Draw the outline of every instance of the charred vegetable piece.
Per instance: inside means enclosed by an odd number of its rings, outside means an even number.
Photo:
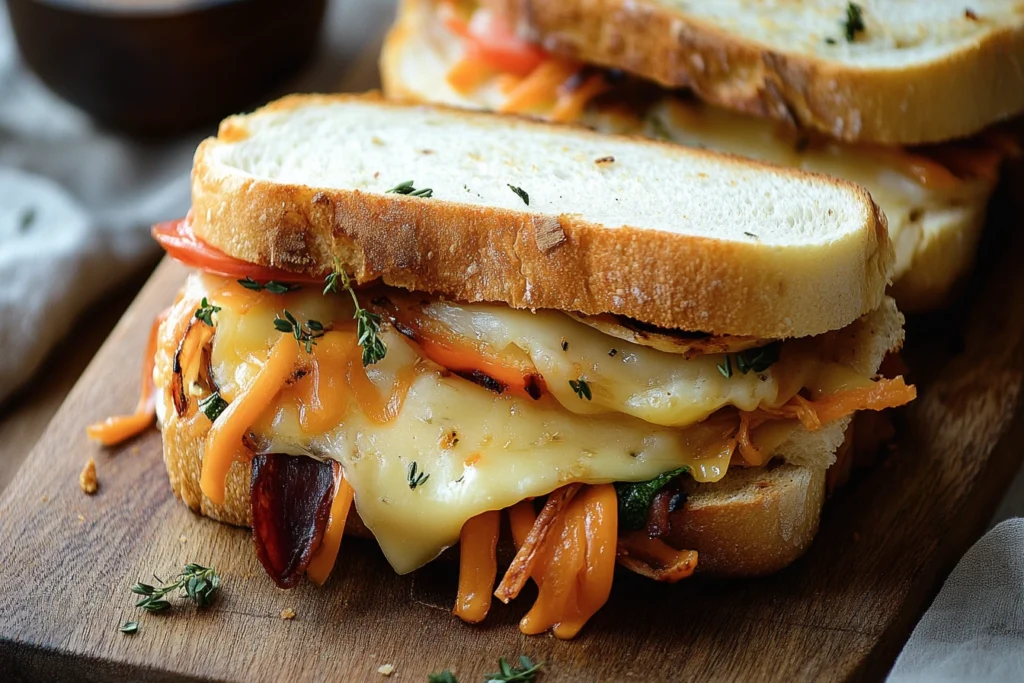
[[[682,467],[677,469],[664,473],[648,481],[638,482],[616,482],[615,486],[618,499],[619,519],[619,527],[623,530],[638,530],[647,526],[648,514],[656,494],[674,478],[689,471],[689,467]]]
[[[293,588],[302,577],[313,555],[321,543],[328,522],[335,486],[335,463],[322,462],[309,457],[280,454],[264,454],[253,457],[250,495],[253,533],[258,556],[268,574],[280,588]]]

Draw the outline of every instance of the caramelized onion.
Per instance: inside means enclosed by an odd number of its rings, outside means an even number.
[[[197,380],[202,369],[206,348],[213,337],[213,328],[192,317],[173,357],[171,383],[171,394],[176,413],[179,417],[183,417],[188,409],[188,388]]]
[[[664,352],[683,355],[687,359],[707,354],[733,353],[765,345],[771,340],[753,337],[724,335],[714,335],[707,333],[667,329],[650,325],[622,316],[610,314],[589,315],[567,312],[570,317],[603,333],[612,337]]]
[[[533,526],[506,572],[494,595],[506,604],[518,595],[529,577],[538,557],[538,553],[550,531],[582,485],[574,482],[551,493]]]
[[[697,565],[698,553],[692,550],[677,550],[660,540],[648,537],[645,531],[624,533],[618,539],[617,558],[619,564],[640,575],[662,582],[673,583],[692,575]]]

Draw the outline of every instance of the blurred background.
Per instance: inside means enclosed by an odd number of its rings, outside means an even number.
[[[0,490],[7,484],[50,418],[159,259],[159,249],[148,235],[152,223],[183,216],[189,207],[189,172],[197,142],[215,132],[217,123],[226,115],[247,111],[288,92],[359,91],[377,87],[377,56],[384,33],[394,14],[394,0],[9,0],[0,15]]]

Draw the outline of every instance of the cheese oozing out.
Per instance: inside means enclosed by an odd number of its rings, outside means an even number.
[[[307,355],[302,349],[297,379],[277,394],[250,430],[258,450],[338,460],[354,493],[355,507],[398,573],[415,570],[458,541],[463,523],[481,512],[506,508],[526,498],[542,496],[573,481],[591,484],[648,479],[685,465],[697,481],[716,481],[725,475],[733,452],[737,413],[718,409],[733,405],[745,410],[782,404],[822,369],[813,361],[814,346],[801,339],[784,342],[780,361],[761,373],[720,372],[725,356],[717,354],[688,359],[613,338],[557,312],[530,312],[503,307],[431,302],[432,312],[455,332],[501,349],[513,344],[529,354],[551,392],[538,400],[495,392],[468,381],[423,358],[417,346],[387,325],[381,328],[388,352],[383,360],[364,369],[358,357],[350,299],[307,290],[281,295],[252,292],[225,278],[198,274],[190,276],[184,302],[204,297],[219,308],[211,353],[212,376],[222,396],[229,401],[251,383],[281,335],[273,323],[287,309],[301,325],[316,319],[328,330]],[[797,427],[795,420],[782,420],[754,437],[768,453]],[[592,389],[593,401],[579,397],[567,381],[585,374]],[[414,462],[420,480],[409,477]]]

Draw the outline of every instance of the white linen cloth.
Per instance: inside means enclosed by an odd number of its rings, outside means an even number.
[[[151,223],[183,216],[189,205],[188,175],[192,153],[202,133],[158,145],[142,145],[97,128],[85,115],[56,97],[20,64],[5,12],[0,12],[0,404],[30,375],[84,307],[156,255],[157,249],[147,234]],[[914,632],[889,677],[889,683],[1024,680],[1024,519],[1014,519],[996,527],[965,555]],[[392,10],[393,0],[334,2],[329,10],[324,47],[316,63],[286,89],[301,91],[359,90],[374,86],[376,45],[365,43],[374,40]],[[1016,481],[995,520],[1024,515],[1024,473]]]
[[[31,376],[56,342],[66,333],[84,307],[156,257],[159,249],[148,234],[152,223],[182,217],[189,207],[189,174],[194,150],[202,138],[217,131],[215,126],[167,142],[144,144],[130,141],[96,126],[84,113],[54,95],[22,64],[11,32],[7,11],[0,11],[0,405]],[[315,61],[281,91],[362,90],[376,86],[376,59],[381,31],[389,22],[395,0],[337,0],[328,6],[323,45]]]
[[[154,145],[133,144],[95,126],[85,114],[58,98],[22,66],[5,12],[0,12],[0,403],[29,378],[55,343],[66,333],[84,307],[156,256],[158,248],[148,235],[148,224],[183,215],[189,204],[189,174],[196,138]]]
[[[899,656],[888,679],[888,683],[934,683],[987,682],[998,683],[1024,680],[1024,519],[1014,518],[1002,522],[984,536],[967,552],[947,579],[939,594],[915,628],[910,639]]]

